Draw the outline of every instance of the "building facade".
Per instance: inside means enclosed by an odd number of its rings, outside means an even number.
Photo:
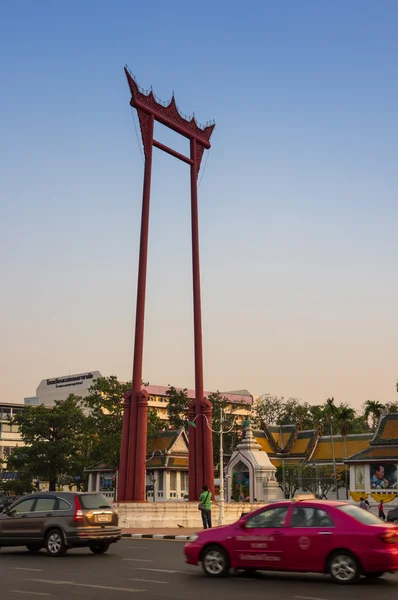
[[[52,378],[42,380],[36,390],[36,397],[38,400],[38,404],[42,404],[46,406],[54,406],[56,400],[66,400],[70,394],[74,394],[78,396],[84,397],[88,395],[88,391],[95,380],[101,377],[100,371],[90,371],[85,373],[73,374]]]
[[[239,424],[246,420],[250,416],[254,401],[253,396],[246,390],[241,390],[232,392],[222,392],[221,396],[229,402],[226,412],[236,418],[236,422]],[[156,411],[159,418],[164,421],[168,421],[168,415],[167,410],[168,402],[167,391],[170,386],[152,385],[148,385],[143,388],[148,392],[149,396],[148,406]],[[188,400],[195,399],[195,389],[187,389]],[[210,392],[205,392],[206,397],[210,396]],[[176,388],[178,392],[183,390],[183,388]]]
[[[16,448],[20,447],[24,445],[21,438],[17,425],[12,425],[11,420],[15,415],[23,410],[24,406],[23,404],[9,403],[0,403],[0,470],[5,469],[7,465],[7,458],[15,452]]]

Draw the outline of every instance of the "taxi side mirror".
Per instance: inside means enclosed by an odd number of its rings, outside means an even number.
[[[238,527],[241,529],[245,529],[246,525],[246,520],[242,518],[238,521]]]

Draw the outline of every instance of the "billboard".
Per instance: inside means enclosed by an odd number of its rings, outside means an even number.
[[[394,464],[384,463],[375,463],[370,465],[370,481],[372,490],[397,490],[397,466]]]

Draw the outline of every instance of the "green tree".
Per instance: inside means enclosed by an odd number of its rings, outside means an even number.
[[[346,404],[341,404],[337,410],[337,422],[340,432],[344,439],[344,459],[348,458],[347,457],[347,437],[352,431],[356,416],[355,410]],[[344,465],[344,476],[346,492],[346,497],[348,500],[348,484],[347,465]]]
[[[276,474],[276,479],[286,499],[293,498],[300,488],[299,465],[290,465],[285,463],[277,467]]]
[[[383,404],[378,401],[372,400],[367,400],[365,403],[365,409],[364,413],[366,418],[371,420],[371,428],[374,433],[380,420],[382,412],[387,408]]]
[[[170,427],[173,428],[178,429],[187,425],[187,414],[189,401],[188,396],[187,389],[178,390],[173,386],[169,386],[166,394],[168,401],[167,411],[168,413],[168,422]]]
[[[385,406],[386,409],[389,414],[394,413],[398,413],[398,402],[388,402],[390,403],[386,403]]]
[[[82,410],[80,398],[70,395],[66,401],[56,401],[54,407],[36,406],[27,406],[14,417],[13,421],[18,427],[25,446],[8,458],[8,468],[19,471],[23,479],[38,477],[49,481],[49,491],[55,491],[57,483],[60,477],[66,475],[83,479],[86,463],[89,443],[87,433],[87,418]]]
[[[261,428],[263,424],[270,425],[279,424],[282,417],[285,403],[285,401],[283,397],[274,396],[267,393],[260,396],[255,403],[253,411],[253,423],[257,428]]]
[[[124,395],[131,390],[131,382],[119,383],[117,376],[113,376],[97,378],[89,390],[89,394],[81,401],[88,415],[87,419],[92,443],[89,459],[90,465],[103,462],[114,468],[119,464],[122,432]],[[147,440],[148,446],[154,438],[158,436],[164,426],[153,408],[149,407],[148,412],[148,421]]]

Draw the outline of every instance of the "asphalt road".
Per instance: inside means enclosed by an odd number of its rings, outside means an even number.
[[[358,585],[342,588],[322,576],[261,573],[251,578],[233,573],[228,579],[214,580],[205,577],[200,568],[186,565],[183,556],[183,543],[175,541],[161,541],[124,539],[112,546],[107,555],[95,556],[87,549],[70,550],[63,558],[49,558],[44,551],[34,555],[23,548],[2,548],[0,552],[0,600],[12,600],[20,598],[65,600],[73,598],[80,600],[117,600],[130,597],[158,600],[201,600],[205,598],[210,600],[228,597],[228,600],[240,600],[248,593],[254,598],[269,597],[281,600],[351,600],[372,600],[376,597],[398,598],[398,576],[388,575],[377,581],[362,579]]]

